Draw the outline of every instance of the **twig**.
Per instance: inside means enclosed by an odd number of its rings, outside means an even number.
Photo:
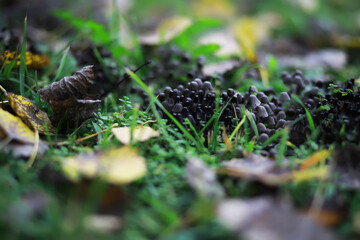
[[[123,82],[130,79],[130,75],[126,73],[123,78],[115,83],[111,88],[107,90],[102,94],[100,95],[99,99],[103,98],[104,97],[109,94],[112,90],[116,88]],[[142,65],[133,71],[133,73],[135,73],[145,66],[151,63],[151,61],[149,60]]]

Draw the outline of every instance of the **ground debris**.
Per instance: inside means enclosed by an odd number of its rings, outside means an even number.
[[[221,222],[230,229],[238,234],[239,239],[252,240],[266,239],[271,240],[335,240],[336,238],[332,233],[318,225],[311,219],[297,213],[290,204],[283,200],[277,200],[267,197],[260,197],[256,198],[243,200],[241,199],[225,199],[218,205],[217,214],[219,221]]]

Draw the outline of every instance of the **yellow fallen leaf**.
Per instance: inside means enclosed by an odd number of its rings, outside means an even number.
[[[37,54],[34,54],[30,52],[26,52],[26,58],[25,62],[28,69],[39,69],[48,65],[50,61],[49,58],[45,55],[42,56]],[[21,54],[16,52],[10,52],[6,50],[0,55],[0,63],[4,63],[7,65],[11,63],[12,61],[16,60],[16,64],[15,67],[19,67],[20,66],[20,62]]]
[[[14,140],[24,143],[35,143],[35,134],[27,125],[23,123],[21,119],[0,108],[0,127],[2,132],[11,139]]]
[[[104,152],[83,154],[76,157],[66,159],[61,162],[63,170],[67,177],[74,181],[79,181],[81,177],[92,178],[99,177],[108,182],[114,184],[126,184],[140,178],[146,174],[146,166],[145,159],[139,155],[137,150],[132,149],[128,146],[125,146]]]
[[[51,123],[50,119],[48,118],[47,114],[42,111],[31,101],[23,96],[12,93],[8,93],[4,88],[0,86],[0,88],[4,93],[7,99],[10,103],[11,107],[17,115],[17,116],[21,118],[25,124],[27,124],[30,128],[35,129],[41,134],[49,134],[47,133],[53,134],[55,130]]]
[[[153,137],[156,137],[160,135],[160,133],[147,126],[136,126],[133,131],[132,141],[138,141],[143,142]],[[131,127],[120,127],[118,128],[113,128],[112,131],[117,139],[122,143],[125,144],[129,144],[131,140]]]
[[[225,125],[223,128],[222,137],[226,147],[226,149],[233,149],[233,147],[231,141],[229,139],[228,134],[227,136]]]
[[[148,45],[155,45],[168,42],[186,30],[192,23],[191,19],[190,19],[186,17],[179,16],[175,16],[167,19],[162,22],[154,31],[148,34],[142,35],[141,34],[138,38],[140,43]]]
[[[260,36],[258,32],[257,28],[259,24],[256,19],[252,18],[242,18],[237,21],[233,27],[235,33],[238,41],[245,55],[250,61],[255,62],[256,60],[256,48],[259,41]]]
[[[205,17],[224,18],[231,18],[234,14],[236,9],[233,5],[229,0],[196,0],[198,1],[194,1],[194,3],[191,9],[193,9],[197,16]]]
[[[319,167],[317,168],[304,170],[294,171],[292,174],[292,179],[296,182],[298,182],[310,180],[315,178],[320,179],[324,179],[328,177],[330,172],[328,166],[322,166],[324,167]]]
[[[329,157],[330,156],[330,152],[327,150],[322,150],[313,154],[306,159],[305,159],[301,165],[300,169],[303,170],[313,166],[323,161]]]
[[[261,42],[269,37],[270,31],[272,27],[279,24],[279,19],[277,15],[271,14],[264,14],[256,17],[245,17],[241,18],[235,22],[232,26],[233,31],[247,59],[253,62],[257,62],[256,55],[256,49]]]

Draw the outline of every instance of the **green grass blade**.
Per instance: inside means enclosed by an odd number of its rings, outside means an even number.
[[[226,107],[224,107],[215,119],[214,123],[213,134],[211,144],[211,152],[214,152],[216,148],[217,142],[217,134],[219,130],[219,119],[221,115],[225,108]],[[218,111],[220,102],[220,98],[219,94],[217,94],[215,106],[216,110],[216,112]]]
[[[186,118],[185,121],[186,124],[188,124],[190,128],[193,132],[195,136],[195,137],[202,147],[203,149],[207,149],[206,148],[203,143],[203,141],[200,136],[197,132],[195,128],[192,124],[188,118]]]
[[[305,106],[301,100],[297,95],[292,95],[292,98],[302,106],[305,110],[306,114],[309,124],[311,131],[312,132],[314,132],[316,128],[311,114],[310,112]]]
[[[289,134],[289,130],[288,128],[284,128],[284,131],[282,131],[281,138],[278,147],[278,152],[276,158],[276,165],[279,166],[281,165],[283,159],[284,159],[287,147],[287,141]]]
[[[248,110],[246,110],[245,113],[247,117],[248,118],[251,125],[257,138],[259,138],[259,135],[256,123],[255,122],[255,121],[252,116]]]
[[[312,132],[316,131],[315,130],[315,125],[313,119],[309,110],[305,107],[304,108],[306,112],[307,117],[311,131]]]
[[[229,141],[232,141],[232,139],[239,130],[240,128],[244,123],[246,119],[246,116],[244,116],[240,122],[236,127],[232,133],[229,138]]]
[[[283,135],[283,133],[284,129],[282,129],[278,131],[270,137],[261,145],[262,147],[263,148],[264,148],[269,144],[278,138]]]
[[[15,66],[16,62],[16,60],[12,60],[14,61],[11,61],[11,63],[7,65],[6,66],[4,70],[4,74],[2,74],[6,77],[4,78],[9,78],[10,76],[10,74],[12,70]],[[17,82],[19,81],[18,79]]]
[[[24,95],[25,74],[26,66],[26,33],[27,19],[27,15],[24,20],[23,39],[21,51],[20,62],[19,74],[20,74],[20,94],[23,95]]]
[[[59,78],[64,67],[66,60],[67,55],[70,48],[70,46],[68,46],[65,50],[60,62],[59,69],[58,67],[57,73],[55,77],[54,81],[57,81]]]
[[[7,65],[8,64],[6,64],[9,58],[9,56],[7,57],[6,58],[3,63],[0,70],[0,74],[2,74],[4,70]]]
[[[200,147],[199,144],[196,140],[184,127],[174,116],[167,111],[153,93],[141,79],[134,73],[128,69],[126,69],[127,74],[129,74],[134,81],[148,94],[152,102],[157,104],[168,117],[169,117],[185,136],[187,138],[191,141],[195,143],[199,148],[201,148],[201,144]],[[166,126],[162,123],[160,115],[159,115],[154,104],[151,104],[152,110],[159,123],[163,129],[166,129]]]

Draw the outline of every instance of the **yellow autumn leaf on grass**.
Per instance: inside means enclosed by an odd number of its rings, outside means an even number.
[[[197,0],[196,2],[195,0],[191,9],[193,9],[196,16],[206,17],[223,18],[229,18],[233,16],[234,16],[236,7],[228,0]]]
[[[147,126],[136,126],[133,130],[133,134],[132,139],[134,142],[138,141],[143,142],[153,137],[156,137],[160,135],[160,133]],[[129,144],[131,140],[131,127],[119,127],[117,128],[113,128],[112,131],[117,139],[122,143],[125,144]]]
[[[253,62],[257,62],[256,55],[256,50],[259,44],[263,41],[269,37],[270,31],[272,27],[279,24],[278,16],[271,14],[265,14],[255,17],[244,17],[237,20],[232,26],[233,31],[241,47],[243,52],[247,58],[249,60]]]
[[[301,170],[292,172],[292,179],[296,182],[306,181],[314,179],[314,178],[319,179],[326,179],[329,175],[330,171],[328,166],[324,166],[320,167],[311,169]]]
[[[45,55],[34,54],[30,52],[26,52],[26,56],[25,63],[27,68],[30,69],[39,69],[48,65],[50,61],[48,57]],[[4,63],[7,65],[11,63],[11,62],[15,60],[16,62],[15,67],[19,67],[20,66],[20,62],[21,54],[16,52],[10,52],[6,50],[0,56],[0,63]]]
[[[6,136],[13,140],[15,140],[24,143],[35,143],[35,134],[27,125],[23,123],[21,119],[0,108],[0,132],[4,133],[0,135],[1,136],[5,137]]]
[[[0,86],[0,88],[4,93],[7,99],[10,103],[11,107],[17,115],[19,117],[23,120],[23,122],[33,129],[35,129],[41,134],[49,134],[47,133],[53,134],[55,130],[51,123],[50,119],[48,118],[47,114],[42,111],[31,101],[23,96],[12,93],[8,93],[4,88]]]
[[[79,181],[81,177],[92,178],[98,177],[112,184],[125,184],[143,177],[146,173],[146,163],[144,158],[139,155],[138,151],[127,146],[122,147],[117,149],[113,149],[105,152],[83,154],[76,157],[66,159],[61,162],[62,168],[67,177],[74,181]]]
[[[330,157],[330,152],[327,150],[322,150],[313,154],[306,159],[305,159],[301,165],[300,169],[303,170],[313,166],[325,160],[329,157]]]
[[[140,43],[150,45],[155,45],[168,42],[186,30],[192,23],[191,19],[190,19],[186,17],[179,16],[175,16],[167,19],[162,22],[153,32],[147,34],[141,35],[138,37]]]
[[[33,131],[19,118],[4,110],[0,108],[0,141],[1,151],[8,153],[12,152],[11,153],[15,156],[26,157],[30,157],[27,166],[31,167],[37,155],[43,155],[48,147],[46,143],[42,142],[39,138],[37,131]]]

